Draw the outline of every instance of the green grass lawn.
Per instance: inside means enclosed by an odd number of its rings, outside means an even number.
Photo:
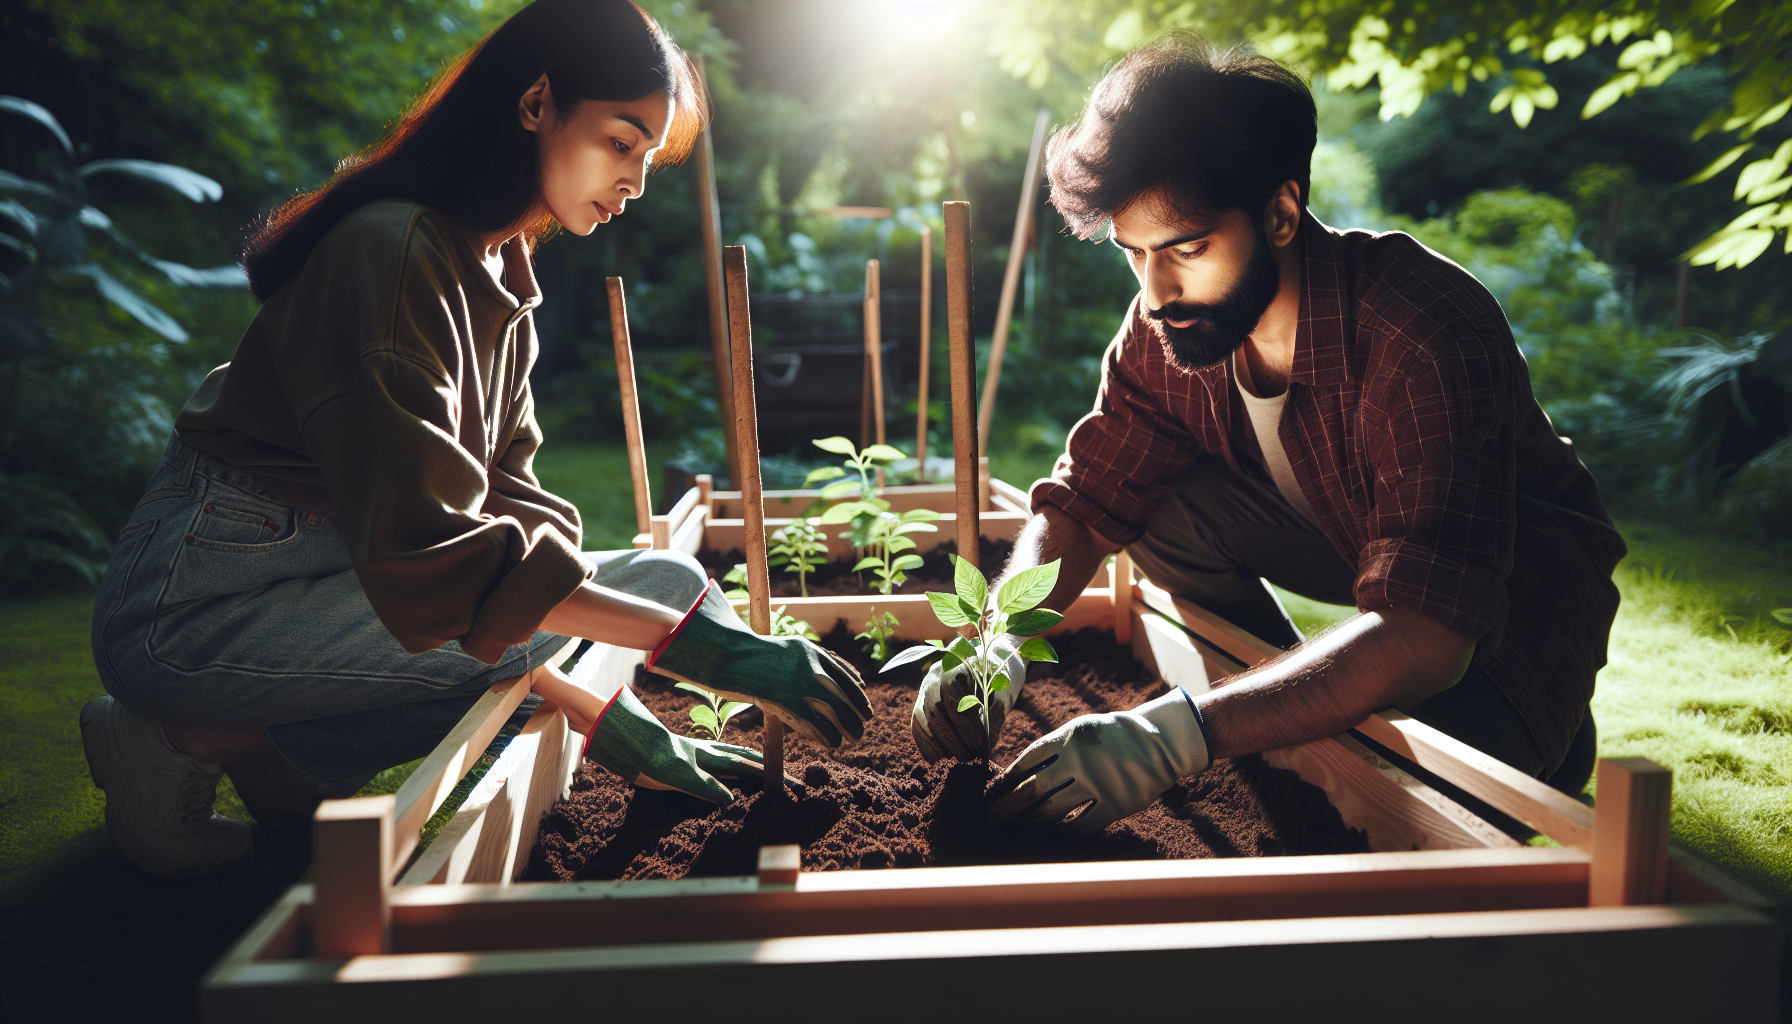
[[[193,1019],[192,987],[199,974],[309,862],[308,837],[257,830],[257,863],[227,879],[189,883],[156,882],[133,872],[112,850],[102,825],[102,797],[89,783],[75,720],[82,703],[101,692],[87,644],[91,595],[70,592],[0,606],[0,1020]],[[1625,523],[1632,553],[1616,575],[1624,598],[1594,702],[1602,756],[1651,756],[1675,771],[1674,833],[1680,841],[1773,897],[1783,907],[1792,907],[1792,827],[1787,781],[1792,778],[1792,632],[1772,620],[1771,609],[1792,607],[1792,559],[1659,526]],[[580,504],[589,548],[627,547],[634,531],[630,483],[620,448],[550,443],[537,463],[544,484]],[[1049,438],[993,447],[996,474],[1023,487],[1050,468]],[[87,968],[123,963],[154,976],[123,992],[87,982]],[[1350,611],[1285,596],[1291,612],[1307,628]],[[409,766],[376,779],[378,789],[396,788]],[[657,488],[663,451],[654,449],[652,473]],[[242,813],[226,789],[219,809]],[[167,940],[165,921],[179,921],[176,940]]]

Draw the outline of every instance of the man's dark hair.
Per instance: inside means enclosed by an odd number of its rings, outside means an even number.
[[[1222,50],[1201,35],[1179,30],[1130,52],[1110,69],[1096,86],[1081,117],[1052,137],[1046,161],[1053,203],[1079,238],[1092,238],[1108,220],[1141,195],[1157,189],[1168,210],[1184,216],[1241,209],[1257,214],[1284,181],[1297,181],[1303,208],[1308,198],[1311,156],[1317,138],[1315,105],[1307,83],[1293,69],[1237,46]]]

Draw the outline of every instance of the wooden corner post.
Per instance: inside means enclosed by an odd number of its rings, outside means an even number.
[[[619,379],[621,410],[634,496],[638,534],[650,533],[652,515],[647,463],[641,426],[636,376],[632,359],[632,347],[627,316],[624,283],[621,277],[606,278],[617,374]]]
[[[1646,758],[1600,759],[1598,766],[1593,841],[1589,883],[1589,904],[1593,906],[1636,905],[1658,905],[1666,902],[1672,772]]]
[[[735,415],[735,435],[739,443],[737,463],[742,505],[743,543],[747,563],[750,627],[762,636],[771,633],[769,572],[756,414],[756,405],[746,252],[743,246],[729,246],[724,248],[724,266],[728,295],[728,314]],[[783,795],[783,721],[767,710],[765,714],[765,792],[775,799]]]
[[[955,469],[957,548],[960,557],[978,567],[980,539],[980,490],[974,338],[970,222],[970,203],[953,201],[942,204],[945,228],[949,354]]]
[[[916,447],[917,469],[916,483],[926,484],[926,463],[929,419],[928,392],[930,380],[932,273],[932,228],[923,224],[920,231],[920,260],[921,266],[919,324],[919,361],[917,381],[917,434]]]
[[[314,813],[313,883],[315,887],[313,926],[313,956],[322,959],[343,959],[386,952],[390,914],[390,889],[394,843],[395,796],[389,795],[324,801]]]
[[[719,411],[723,426],[727,459],[735,459],[739,450],[730,371],[729,338],[730,324],[725,309],[719,202],[715,171],[712,134],[707,124],[700,133],[694,152],[697,175],[712,356],[718,389]],[[709,96],[704,59],[698,55],[695,60],[706,104]],[[738,467],[730,465],[730,472],[739,477]]]

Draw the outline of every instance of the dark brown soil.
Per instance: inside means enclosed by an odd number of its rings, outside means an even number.
[[[870,569],[854,574],[850,570],[855,561],[837,560],[819,566],[807,575],[808,596],[873,595],[877,578]],[[948,541],[923,555],[924,566],[906,573],[906,581],[892,592],[899,594],[918,594],[931,590],[950,590],[953,577],[953,567],[948,556],[957,552],[956,542]],[[1014,549],[1011,541],[981,538],[979,566],[992,578],[1005,566]],[[740,549],[724,553],[704,552],[698,558],[712,578],[720,579],[746,558]],[[771,569],[771,594],[774,599],[797,597],[802,594],[797,575],[774,565]],[[838,533],[843,527],[827,527]]]
[[[1286,855],[1367,851],[1365,834],[1346,827],[1321,790],[1255,756],[1220,761],[1205,773],[1174,788],[1150,808],[1088,839],[1070,839],[1041,829],[989,826],[982,815],[989,773],[982,765],[922,762],[911,739],[910,720],[919,668],[879,677],[841,624],[824,641],[850,658],[871,681],[867,688],[876,715],[859,744],[830,752],[787,733],[787,772],[806,785],[769,805],[756,785],[740,788],[743,797],[724,809],[681,794],[636,789],[588,762],[575,778],[573,797],[548,811],[525,877],[534,880],[632,879],[753,874],[762,844],[801,843],[804,870],[1044,862]],[[1106,631],[1087,629],[1054,640],[1062,663],[1036,665],[997,745],[995,763],[1006,765],[1031,741],[1078,714],[1127,709],[1164,691]],[[636,679],[639,696],[673,731],[687,732],[692,698],[673,689],[669,680],[642,671]],[[738,717],[725,739],[758,747],[763,740],[763,721],[755,709],[742,729]]]

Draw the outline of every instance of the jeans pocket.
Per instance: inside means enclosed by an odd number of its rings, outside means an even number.
[[[211,550],[253,553],[281,547],[298,539],[300,516],[297,509],[259,500],[225,487],[212,487],[193,519],[185,538],[186,544]]]

